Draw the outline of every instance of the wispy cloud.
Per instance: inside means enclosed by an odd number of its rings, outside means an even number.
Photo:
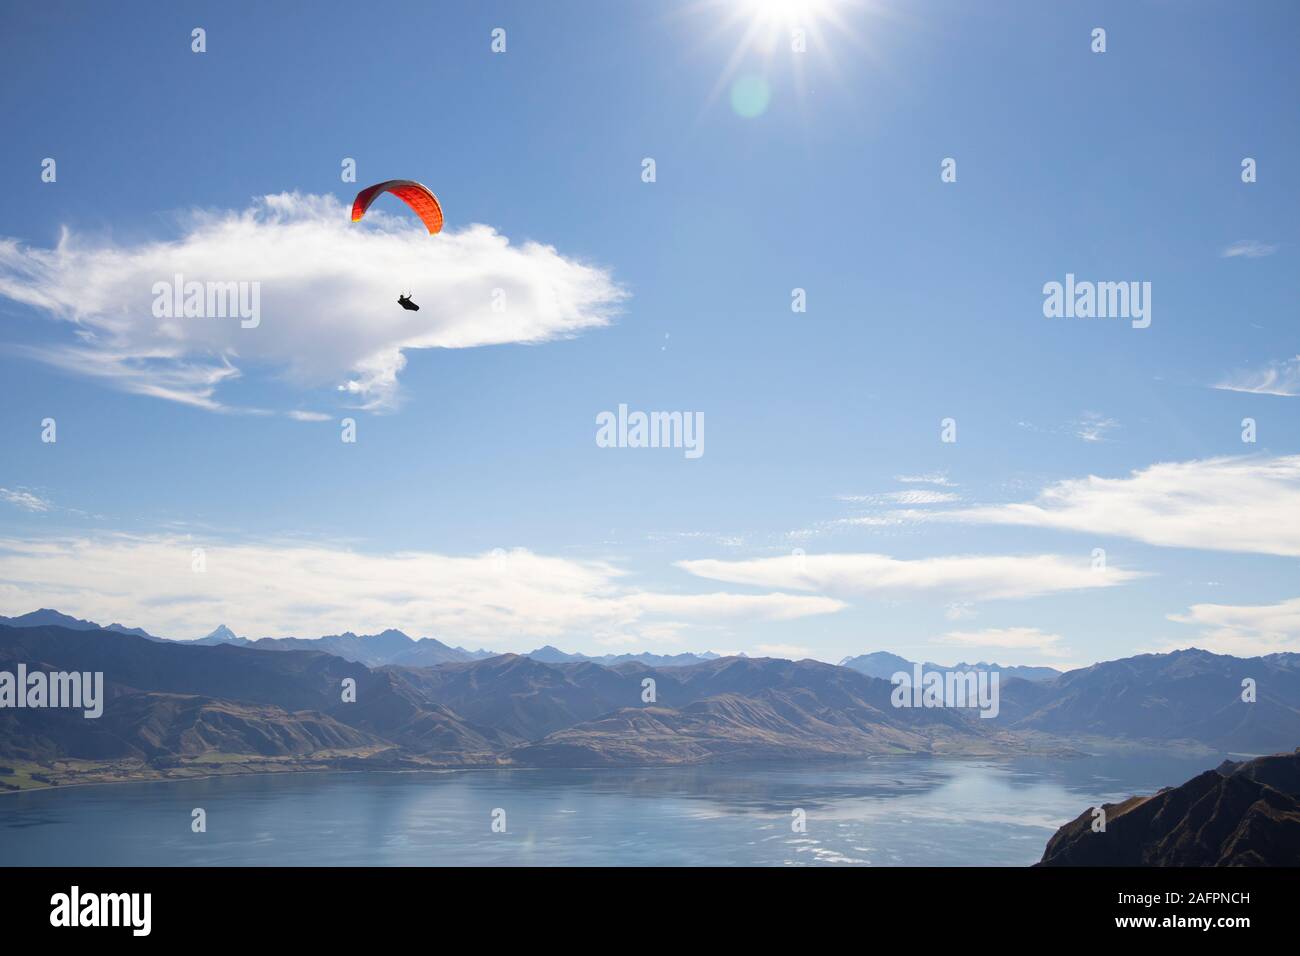
[[[1276,457],[1229,457],[1155,464],[1122,478],[1089,477],[1062,481],[1042,490],[1035,501],[937,512],[908,512],[914,520],[942,520],[1070,530],[1095,536],[1117,536],[1160,546],[1295,556],[1300,556],[1300,456]]]
[[[1075,423],[1076,429],[1075,434],[1084,441],[1097,442],[1105,440],[1105,434],[1119,426],[1119,422],[1114,419],[1092,412],[1085,412],[1079,421]]]
[[[1290,359],[1269,364],[1260,368],[1235,372],[1211,387],[1222,390],[1289,397],[1300,395],[1300,355]]]
[[[74,327],[75,336],[22,348],[22,354],[133,392],[215,410],[234,404],[224,393],[256,368],[304,389],[330,388],[357,408],[393,408],[406,350],[547,342],[608,324],[625,294],[606,270],[564,257],[552,247],[533,242],[515,245],[487,225],[470,225],[431,237],[419,224],[375,210],[361,223],[351,223],[347,208],[336,197],[293,194],[264,196],[246,210],[190,213],[176,238],[126,244],[64,231],[55,249],[34,248],[0,238],[0,295]],[[188,282],[260,282],[260,324],[245,329],[238,318],[157,318],[153,313],[156,282],[171,282],[179,274]],[[415,291],[420,312],[404,311],[394,301],[399,291]]]
[[[708,559],[680,561],[677,566],[700,577],[732,584],[824,593],[834,596],[866,595],[886,597],[938,593],[978,600],[1020,598],[1076,590],[1116,586],[1141,576],[1141,572],[1116,568],[1095,569],[1087,559],[1051,554],[1024,556],[972,555],[904,560],[874,553],[834,553],[774,557],[737,561]]]
[[[894,479],[902,483],[918,483],[931,484],[939,486],[953,486],[953,484],[944,473],[938,472],[911,475],[899,475]]]
[[[952,492],[923,489],[911,489],[900,491],[869,495],[840,495],[838,499],[849,503],[864,504],[923,505],[949,503],[961,500],[959,495]]]
[[[949,503],[961,500],[957,493],[928,490],[909,490],[890,493],[885,496],[891,502],[903,505],[923,505]]]
[[[1017,421],[1017,427],[1039,434],[1058,435],[1071,435],[1085,441],[1092,442],[1104,441],[1108,432],[1121,426],[1117,420],[1096,412],[1086,411],[1076,420],[1055,424],[1044,425],[1026,420]]]
[[[50,502],[24,489],[11,489],[0,487],[0,499],[21,509],[31,512],[45,512],[50,510],[52,506]]]
[[[954,621],[964,620],[978,616],[978,613],[970,602],[952,602],[947,605],[945,609],[944,615],[947,620]]]
[[[661,532],[647,532],[646,539],[655,543],[678,542],[692,542],[702,540],[727,548],[737,548],[745,546],[745,538],[740,535],[710,531],[683,531]]]
[[[1222,250],[1221,257],[1228,258],[1238,257],[1257,258],[1274,254],[1278,247],[1255,239],[1243,239],[1233,242]]]
[[[46,605],[87,619],[125,621],[166,637],[197,637],[222,622],[242,634],[315,636],[347,630],[365,632],[391,627],[499,649],[526,650],[538,639],[598,640],[628,634],[662,638],[664,628],[791,620],[840,610],[847,605],[832,598],[807,594],[674,593],[637,588],[622,569],[604,561],[584,561],[548,556],[521,549],[463,556],[424,552],[364,553],[340,546],[294,542],[207,542],[193,537],[112,535],[103,537],[35,540],[0,539],[0,613],[15,614]],[[194,571],[193,548],[203,548],[203,571]]]
[[[1269,605],[1242,605],[1196,604],[1183,614],[1168,614],[1168,620],[1203,627],[1195,641],[1196,645],[1210,651],[1238,656],[1254,656],[1280,652],[1300,652],[1300,597]],[[1186,641],[1169,643],[1164,650],[1186,646]]]

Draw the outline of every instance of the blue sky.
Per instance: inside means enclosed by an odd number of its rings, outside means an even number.
[[[1289,3],[793,3],[777,14],[756,0],[708,3],[324,4],[309,10],[252,3],[135,5],[129,18],[86,3],[13,9],[0,46],[1,174],[8,185],[0,234],[0,615],[46,606],[185,638],[225,623],[250,636],[403,629],[460,644],[521,651],[549,641],[571,651],[714,650],[826,658],[883,649],[945,662],[977,658],[1070,665],[1193,643],[1239,654],[1300,649],[1300,444],[1295,285],[1297,8]],[[261,280],[267,312],[256,330],[194,317],[160,353],[147,290],[179,249],[195,278]],[[1151,322],[1044,318],[1043,286],[1070,273],[1082,280],[1151,282]],[[703,414],[706,453],[596,446],[595,416],[618,407]],[[399,176],[428,183],[446,208],[447,230],[429,238],[390,196],[360,225],[345,221],[359,186]],[[496,283],[573,294],[566,314],[515,306],[497,321],[465,309]],[[149,394],[155,374],[179,381],[196,364],[239,369],[196,400]],[[340,393],[369,349],[402,355],[391,388]],[[393,347],[397,293],[412,290],[429,341],[470,347]],[[203,231],[243,216],[270,252],[249,269],[230,239]],[[762,114],[742,117],[730,105],[732,84],[758,79],[771,91]],[[791,51],[790,26],[808,30],[807,53]],[[283,215],[248,210],[280,193]],[[357,442],[339,441],[343,417],[357,420]],[[939,441],[943,418],[957,420],[957,442]],[[1241,182],[1242,158],[1257,160],[1258,181]],[[940,182],[943,158],[957,160],[957,182]],[[343,159],[356,159],[358,183],[340,181]],[[206,29],[207,52],[191,52],[192,28]],[[807,312],[791,312],[792,289],[806,289]],[[57,182],[41,181],[43,158],[57,160]],[[41,442],[43,419],[57,420],[57,442]],[[1094,27],[1106,29],[1106,52],[1090,51]],[[1241,441],[1244,417],[1256,419],[1257,442]]]

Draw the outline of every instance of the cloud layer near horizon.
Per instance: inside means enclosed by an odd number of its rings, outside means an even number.
[[[1300,597],[1269,605],[1225,605],[1204,603],[1194,605],[1185,613],[1168,615],[1168,620],[1202,627],[1194,645],[1210,651],[1244,657],[1283,652],[1300,652]],[[1169,642],[1162,650],[1170,650],[1185,646],[1187,642]]]
[[[993,555],[967,555],[917,559],[898,559],[878,553],[832,553],[782,556],[748,560],[684,560],[676,564],[691,574],[725,583],[803,591],[817,591],[832,595],[858,595],[892,597],[937,593],[980,600],[1024,598],[1067,591],[1115,586],[1143,575],[1139,572],[1110,567],[1103,569],[1092,568],[1090,560],[1050,554],[1021,556]]]
[[[531,241],[516,246],[487,225],[471,225],[430,237],[417,220],[375,209],[360,223],[351,223],[348,210],[336,197],[293,193],[261,197],[245,210],[189,213],[177,238],[125,245],[64,230],[55,249],[38,249],[0,237],[0,295],[76,326],[75,340],[24,347],[24,354],[73,372],[101,378],[122,389],[212,409],[232,405],[216,392],[253,368],[269,370],[297,388],[339,388],[355,407],[377,409],[395,406],[404,350],[544,342],[608,324],[625,294],[606,270],[564,257],[552,247]],[[261,319],[256,328],[243,328],[238,318],[156,318],[153,313],[155,282],[172,282],[178,273],[188,282],[259,282]],[[395,302],[399,292],[413,291],[421,311],[404,311]]]
[[[1034,501],[932,512],[893,512],[894,520],[939,521],[1009,525],[1073,531],[1099,536],[1114,536],[1162,546],[1300,557],[1300,455],[1273,457],[1228,457],[1152,464],[1123,478],[1089,477],[1058,482],[1043,489]]]
[[[434,636],[451,643],[521,651],[553,638],[576,635],[600,644],[627,643],[625,636],[648,643],[671,643],[678,632],[760,620],[789,620],[841,610],[847,605],[830,597],[786,594],[670,593],[646,590],[630,583],[625,572],[610,563],[552,557],[521,549],[463,556],[423,552],[368,554],[337,546],[296,542],[221,544],[179,536],[106,535],[101,537],[32,540],[0,539],[0,612],[10,616],[44,606],[98,622],[139,626],[162,637],[195,638],[224,623],[243,636],[317,636],[349,630],[369,634],[391,626],[415,636]],[[204,571],[194,571],[193,549],[202,547]]]
[[[951,631],[936,639],[934,643],[956,645],[982,651],[1035,651],[1046,657],[1059,657],[1071,652],[1061,645],[1063,638],[1057,634],[1044,632],[1035,627],[1010,627],[1006,628],[988,628],[971,631]]]

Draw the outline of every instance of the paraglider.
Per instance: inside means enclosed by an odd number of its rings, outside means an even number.
[[[444,221],[442,208],[436,196],[424,185],[412,180],[389,180],[366,187],[356,195],[352,209],[352,221],[356,222],[362,219],[373,202],[383,193],[390,192],[403,201],[419,216],[431,235],[440,232]],[[397,298],[398,303],[404,310],[419,311],[419,306],[412,301],[410,292]]]
[[[443,212],[437,197],[425,186],[417,182],[409,180],[390,180],[363,188],[355,197],[352,209],[352,222],[361,220],[372,203],[383,193],[389,192],[406,203],[420,218],[427,227],[430,234],[437,234],[443,227]]]

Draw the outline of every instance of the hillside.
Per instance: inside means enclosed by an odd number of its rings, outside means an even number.
[[[1166,788],[1151,796],[1130,798],[1118,804],[1105,804],[1106,831],[1093,832],[1091,808],[1062,828],[1049,841],[1039,866],[1300,866],[1300,750],[1208,770],[1180,786]]]
[[[554,763],[561,752],[567,763],[584,766],[752,759],[799,759],[907,752],[1020,753],[1025,744],[951,709],[898,711],[889,706],[890,684],[828,664],[728,657],[686,667],[657,669],[633,662],[608,668],[591,662],[548,664],[516,654],[426,668],[365,665],[315,650],[267,650],[254,646],[161,642],[125,634],[47,626],[31,628],[0,627],[0,669],[103,671],[105,678],[104,716],[86,721],[78,710],[0,710],[0,758],[39,763],[59,774],[59,761],[124,761],[145,774],[212,754],[229,763],[234,756],[366,762],[373,766],[465,766]],[[356,681],[357,701],[342,701],[343,680]],[[656,684],[657,701],[642,703],[643,680]]]
[[[849,758],[883,754],[996,754],[1077,752],[1102,743],[1264,752],[1300,741],[1300,669],[1265,658],[1240,659],[1193,650],[1107,662],[1045,680],[1005,679],[997,718],[984,720],[971,708],[896,708],[891,682],[845,667],[806,660],[730,657],[659,667],[634,660],[607,666],[589,661],[547,663],[530,656],[509,654],[428,666],[368,665],[325,650],[318,640],[301,644],[173,642],[117,631],[47,625],[22,628],[0,626],[0,669],[101,671],[105,676],[104,716],[93,721],[67,710],[0,709],[0,759],[39,766],[41,777],[66,780],[88,771],[69,762],[112,762],[124,775],[146,775],[217,761],[228,768],[272,759],[278,768],[333,766],[405,767],[674,765],[722,761]],[[368,637],[339,635],[354,652],[422,644],[394,631]],[[1241,677],[1255,677],[1259,696],[1254,704],[1240,700]],[[342,700],[345,680],[356,682],[356,701]]]

